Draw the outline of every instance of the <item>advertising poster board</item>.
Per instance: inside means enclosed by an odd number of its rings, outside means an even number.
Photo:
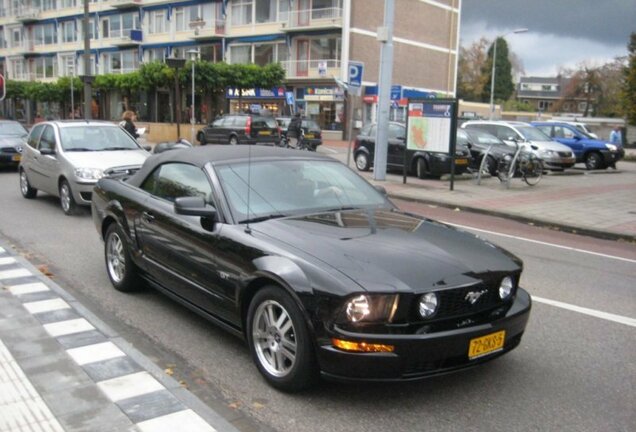
[[[411,163],[413,157],[419,157],[425,153],[443,153],[449,156],[451,167],[451,173],[450,191],[454,188],[455,157],[451,157],[455,154],[457,119],[457,101],[453,99],[409,99],[408,104],[406,135],[406,144],[403,183],[406,183],[407,170]]]

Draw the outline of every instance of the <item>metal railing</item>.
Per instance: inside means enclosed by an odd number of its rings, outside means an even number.
[[[289,60],[280,62],[288,78],[303,78],[305,77],[318,78],[322,77],[327,78],[332,77],[332,75],[339,75],[339,70],[341,66],[341,63],[339,59],[320,59],[316,60]]]
[[[289,12],[289,17],[286,26],[294,28],[315,26],[319,24],[331,24],[342,25],[342,13],[343,11],[341,7],[332,7],[330,8],[311,9],[299,10],[293,10]]]
[[[30,6],[22,6],[17,9],[16,13],[16,17],[18,20],[31,19],[37,19],[39,15],[40,11],[38,8]]]
[[[196,20],[190,21],[189,26],[194,32],[195,36],[222,35],[226,34],[225,33],[225,20],[218,19],[213,21],[213,26],[209,25],[205,20],[200,19]]]

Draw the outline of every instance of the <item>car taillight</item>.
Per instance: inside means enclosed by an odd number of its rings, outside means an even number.
[[[353,148],[355,150],[357,150],[360,146],[361,144],[359,139],[357,137],[354,141]]]
[[[251,122],[251,117],[247,117],[247,120],[245,128],[245,133],[247,136],[251,135],[251,126],[252,120]]]

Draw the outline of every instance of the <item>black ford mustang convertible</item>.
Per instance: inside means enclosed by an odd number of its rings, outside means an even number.
[[[102,178],[95,188],[92,201],[93,220],[105,244],[105,265],[114,288],[129,292],[147,283],[231,332],[246,339],[259,371],[272,386],[289,391],[305,388],[318,376],[350,380],[410,380],[470,367],[503,354],[519,345],[530,313],[531,298],[519,285],[523,263],[511,254],[468,233],[413,214],[401,212],[378,190],[340,162],[314,153],[264,147],[208,146],[162,153],[149,158],[136,174],[128,179]]]

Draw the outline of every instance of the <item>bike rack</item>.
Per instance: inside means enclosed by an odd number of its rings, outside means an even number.
[[[491,144],[486,150],[486,151],[483,156],[482,160],[478,169],[477,181],[477,185],[480,185],[481,181],[481,175],[483,171],[488,156],[493,146],[493,144]]]
[[[511,180],[514,176],[514,174],[516,166],[516,162],[521,152],[523,147],[517,144],[517,149],[510,163],[509,171],[508,171],[505,183],[506,189],[509,189]]]

